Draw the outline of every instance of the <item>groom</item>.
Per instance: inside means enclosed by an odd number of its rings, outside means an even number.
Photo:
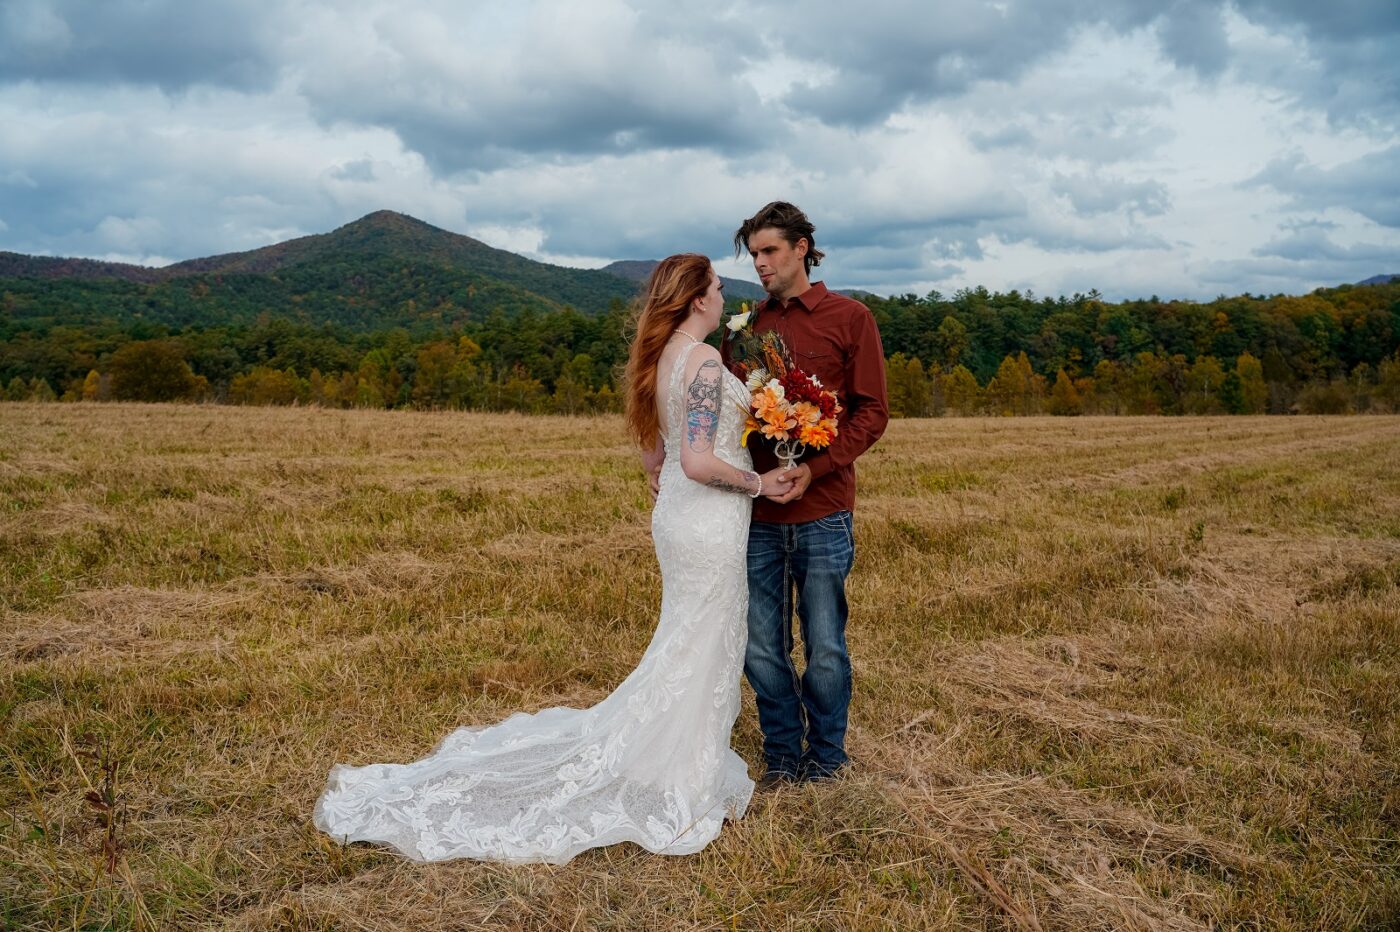
[[[844,742],[851,691],[851,666],[844,637],[848,611],[844,585],[854,557],[852,518],[855,496],[855,460],[883,434],[888,418],[883,350],[874,317],[864,305],[808,280],[824,254],[814,246],[814,226],[797,206],[776,200],[742,223],[735,235],[736,256],[747,250],[768,297],[755,308],[754,332],[776,330],[783,338],[795,364],[836,393],[842,408],[836,437],[826,451],[811,451],[783,477],[794,482],[787,494],[754,503],[747,555],[749,593],[748,642],[744,671],[756,695],[766,768],[758,789],[768,790],[786,782],[828,780],[847,763]],[[799,679],[793,661],[792,612],[796,608],[807,666]],[[778,465],[770,448],[757,442],[752,449],[755,470],[764,471]],[[722,350],[729,365],[727,340]]]

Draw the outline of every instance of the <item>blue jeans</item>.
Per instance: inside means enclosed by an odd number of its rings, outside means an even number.
[[[797,524],[751,522],[747,555],[749,594],[748,629],[745,674],[755,692],[767,771],[803,778],[830,774],[847,761],[844,744],[851,690],[851,668],[845,638],[848,609],[844,585],[855,555],[851,512],[841,511],[814,521]],[[794,598],[807,665],[799,679],[791,656],[793,647],[792,619]]]

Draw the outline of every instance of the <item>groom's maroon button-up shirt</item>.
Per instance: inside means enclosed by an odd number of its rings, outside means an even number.
[[[858,301],[828,290],[820,281],[785,304],[771,297],[755,307],[754,332],[776,330],[783,337],[796,365],[835,392],[844,410],[838,416],[838,435],[824,452],[809,451],[800,461],[809,465],[814,479],[802,498],[782,505],[762,497],[754,503],[753,520],[777,523],[798,523],[816,520],[841,510],[853,510],[855,501],[855,460],[882,435],[889,419],[882,344],[872,313]],[[748,440],[756,471],[764,472],[778,465],[770,443],[756,433]],[[721,344],[725,363],[730,364],[727,340]]]

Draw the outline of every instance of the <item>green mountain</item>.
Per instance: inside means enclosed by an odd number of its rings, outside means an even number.
[[[329,233],[303,237],[248,252],[235,253],[177,263],[167,269],[174,275],[217,272],[273,273],[297,265],[341,262],[345,256],[376,256],[402,258],[472,272],[521,288],[557,305],[570,304],[579,309],[597,310],[614,297],[630,299],[636,290],[624,280],[602,271],[567,268],[531,260],[460,234],[451,233],[404,214],[382,209]]]
[[[0,252],[0,314],[35,325],[85,325],[134,319],[177,327],[246,322],[266,313],[309,324],[333,324],[363,331],[401,326],[417,330],[480,320],[497,311],[509,316],[525,312],[547,313],[569,306],[588,314],[603,312],[614,300],[629,301],[636,293],[636,282],[602,271],[567,268],[534,261],[392,211],[378,211],[326,234],[306,236],[254,250],[189,260],[159,269],[80,259],[57,259]]]

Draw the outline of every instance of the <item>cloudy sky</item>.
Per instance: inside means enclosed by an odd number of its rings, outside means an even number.
[[[660,0],[415,0],[0,0],[0,249],[159,264],[322,232],[385,207],[535,258],[583,267],[695,249],[713,255],[726,273],[753,278],[727,249],[735,225],[771,198],[793,199],[813,217],[829,283],[890,294],[980,285],[1054,295],[1097,288],[1110,298],[1303,291],[1400,269],[1400,3],[1395,0],[1071,0],[677,3]]]

